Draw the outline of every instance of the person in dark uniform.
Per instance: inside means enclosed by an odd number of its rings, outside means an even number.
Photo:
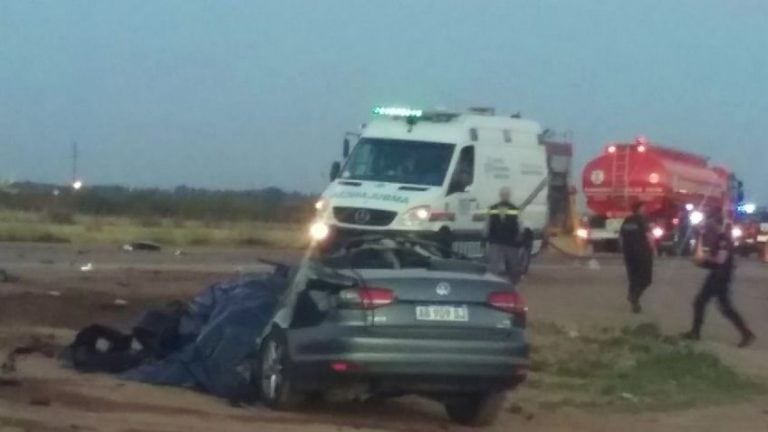
[[[486,239],[488,243],[487,254],[488,263],[491,271],[499,275],[506,275],[513,282],[517,282],[521,276],[520,259],[519,224],[518,216],[519,210],[510,200],[510,189],[504,186],[499,193],[500,201],[489,208],[486,229]]]
[[[640,201],[632,205],[632,215],[628,216],[621,225],[620,234],[622,247],[629,284],[628,297],[633,313],[641,313],[640,297],[652,282],[654,249],[648,225],[644,215],[644,205]]]
[[[721,230],[714,242],[710,244],[708,253],[696,263],[709,270],[703,285],[694,301],[693,307],[694,311],[692,329],[683,336],[690,340],[699,340],[704,319],[704,313],[707,305],[712,298],[716,298],[721,312],[737,329],[741,335],[741,339],[738,345],[741,349],[750,345],[755,341],[755,335],[747,326],[740,314],[735,310],[731,301],[730,288],[734,270],[734,247],[731,236],[731,224],[726,224],[725,229]]]

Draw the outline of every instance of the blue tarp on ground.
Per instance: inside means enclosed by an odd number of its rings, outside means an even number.
[[[279,294],[287,285],[287,279],[271,274],[249,274],[235,280],[215,284],[208,288],[191,302],[189,313],[182,317],[179,328],[181,348],[160,361],[149,362],[121,374],[122,378],[148,383],[198,388],[215,395],[227,398],[235,398],[249,391],[249,375],[242,367],[248,357],[255,354],[256,343],[272,316]]]

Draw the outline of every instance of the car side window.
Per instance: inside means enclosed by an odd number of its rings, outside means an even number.
[[[465,192],[468,187],[473,184],[474,180],[475,150],[474,146],[467,146],[461,149],[458,161],[454,170],[449,187],[448,194],[449,195],[460,192]]]

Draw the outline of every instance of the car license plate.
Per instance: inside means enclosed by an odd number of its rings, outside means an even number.
[[[416,306],[416,316],[417,320],[430,321],[440,321],[461,322],[465,322],[469,320],[468,314],[468,310],[466,306],[441,306],[431,305],[429,306]]]

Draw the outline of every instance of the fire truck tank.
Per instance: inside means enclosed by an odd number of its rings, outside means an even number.
[[[649,214],[673,214],[689,203],[698,208],[718,208],[724,205],[728,193],[730,173],[724,168],[709,166],[707,158],[690,153],[653,145],[640,138],[633,144],[612,144],[606,147],[603,153],[586,164],[582,177],[583,190],[586,197],[588,207],[597,214],[608,218],[622,217],[630,212],[631,205],[638,201],[644,202],[646,210]]]

